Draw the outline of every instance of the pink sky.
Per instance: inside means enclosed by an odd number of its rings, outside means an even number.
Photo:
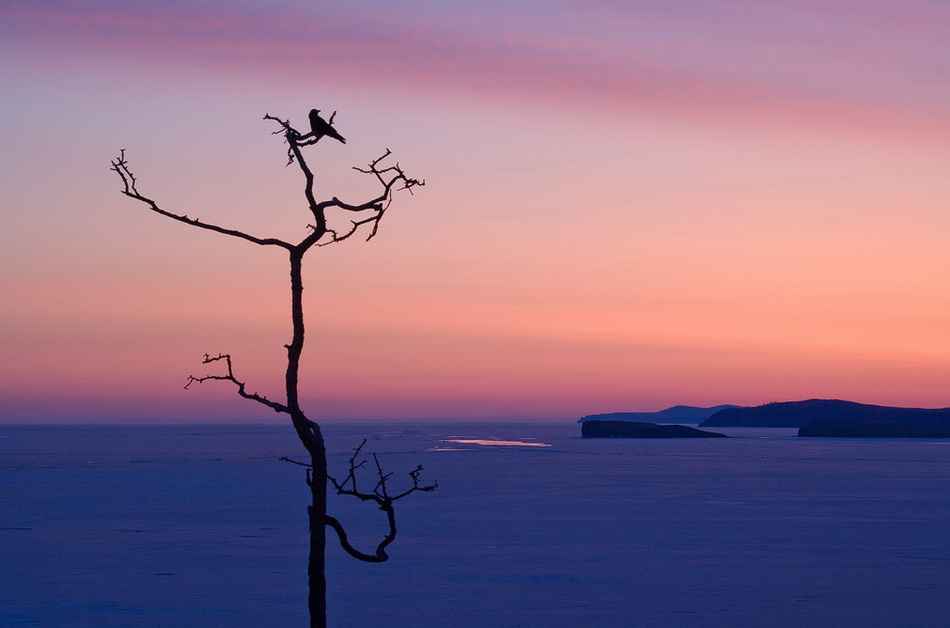
[[[324,196],[359,198],[376,191],[351,171],[390,148],[408,173],[428,180],[416,195],[399,197],[372,243],[353,241],[310,254],[307,270],[308,341],[301,385],[311,416],[325,420],[437,419],[566,420],[597,412],[827,397],[906,406],[949,407],[950,343],[950,6],[937,2],[521,2],[180,2],[7,2],[0,4],[2,165],[0,421],[280,420],[222,385],[180,390],[188,374],[202,374],[201,355],[228,351],[251,388],[278,398],[289,327],[285,259],[277,252],[173,223],[123,197],[108,162],[124,147],[144,192],[176,211],[266,236],[295,237],[306,230],[299,172],[284,168],[284,148],[261,116],[272,113],[302,125],[311,106],[333,112],[347,145],[320,145],[312,154]]]

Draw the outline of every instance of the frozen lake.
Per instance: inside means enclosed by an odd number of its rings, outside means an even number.
[[[340,627],[775,626],[948,626],[950,604],[950,440],[798,439],[792,430],[719,429],[733,439],[581,440],[579,424],[554,425],[442,424],[325,425],[333,472],[343,474],[350,451],[364,437],[399,480],[418,463],[441,488],[398,502],[399,537],[390,548],[391,561],[378,565],[359,563],[333,545],[328,560],[329,624]],[[281,426],[0,426],[0,625],[5,627],[306,626],[306,491],[302,469],[276,459],[301,454],[291,427]],[[332,497],[330,509],[368,550],[384,532],[382,514],[372,506]],[[499,446],[479,443],[485,439],[513,441]]]

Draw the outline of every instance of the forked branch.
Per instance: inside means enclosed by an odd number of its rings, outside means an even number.
[[[277,412],[286,413],[290,412],[289,408],[285,405],[271,400],[257,393],[248,393],[246,390],[246,384],[234,377],[231,356],[228,354],[221,354],[213,357],[206,353],[201,364],[208,364],[219,361],[224,361],[226,365],[226,374],[222,375],[209,375],[197,377],[190,374],[184,388],[187,389],[194,383],[202,383],[209,380],[222,381],[229,381],[237,386],[238,393],[241,397],[258,402],[272,409]]]
[[[383,190],[379,196],[361,204],[347,204],[335,197],[330,201],[326,201],[320,205],[325,209],[333,207],[350,212],[370,212],[369,216],[361,219],[351,220],[351,227],[343,233],[333,233],[332,238],[323,244],[342,241],[350,237],[363,225],[368,224],[372,225],[366,240],[370,240],[377,234],[379,224],[392,201],[394,192],[408,189],[411,195],[413,188],[425,185],[425,181],[413,178],[405,174],[398,162],[393,165],[385,167],[381,165],[392,153],[390,149],[386,149],[384,154],[371,162],[366,168],[352,167],[358,172],[373,175],[382,186]]]
[[[403,498],[417,491],[428,492],[435,490],[439,484],[423,485],[419,481],[423,469],[421,464],[409,473],[413,486],[402,492],[392,496],[388,491],[388,482],[393,473],[384,473],[377,457],[373,454],[377,478],[375,485],[371,492],[359,491],[357,484],[357,471],[365,465],[367,461],[359,459],[366,440],[364,439],[349,460],[349,467],[347,475],[341,482],[328,475],[328,479],[336,490],[337,494],[354,496],[363,501],[374,501],[387,516],[388,532],[379,543],[374,554],[369,554],[359,551],[349,543],[347,534],[341,523],[335,518],[329,515],[325,515],[326,524],[336,531],[343,549],[353,557],[366,562],[383,562],[389,559],[385,549],[395,538],[397,532],[393,502]]]

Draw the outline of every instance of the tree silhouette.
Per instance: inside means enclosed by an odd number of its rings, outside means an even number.
[[[259,237],[163,209],[158,203],[140,192],[137,179],[130,169],[123,149],[111,165],[122,181],[122,193],[146,205],[151,211],[188,225],[245,240],[258,245],[281,247],[290,255],[292,338],[286,349],[285,400],[277,401],[248,390],[246,384],[234,375],[231,354],[205,355],[202,364],[223,367],[215,374],[189,376],[185,387],[210,380],[232,382],[241,397],[257,402],[279,413],[289,415],[291,423],[309,456],[309,463],[283,459],[306,467],[306,481],[312,497],[308,512],[310,543],[308,567],[310,626],[326,627],[326,578],[325,571],[326,527],[331,527],[337,534],[343,549],[354,557],[367,562],[382,562],[388,559],[386,549],[397,535],[393,502],[419,491],[433,491],[438,485],[420,483],[421,465],[409,473],[411,484],[406,490],[391,495],[389,488],[391,474],[384,472],[374,453],[375,485],[371,492],[358,490],[357,477],[367,460],[360,459],[365,439],[350,459],[347,474],[341,482],[328,475],[325,443],[320,426],[306,416],[300,405],[298,390],[299,366],[304,344],[304,331],[302,264],[304,255],[313,248],[341,242],[360,232],[367,232],[366,240],[372,239],[396,192],[423,186],[425,181],[408,177],[398,163],[387,164],[392,152],[388,150],[366,166],[353,168],[371,177],[381,189],[375,196],[363,202],[347,203],[336,197],[318,202],[314,194],[314,175],[306,161],[302,149],[316,144],[321,137],[328,135],[343,141],[332,125],[336,115],[336,111],[328,120],[314,124],[311,114],[311,133],[301,134],[289,122],[268,114],[263,118],[280,126],[273,134],[283,136],[287,144],[288,166],[297,163],[305,179],[304,197],[314,220],[303,240],[293,243],[271,237]],[[375,502],[387,516],[388,531],[372,554],[359,551],[351,545],[341,522],[327,514],[327,488],[329,482],[339,495],[351,495],[361,500]],[[344,212],[350,216],[349,224],[341,229],[329,227],[328,214],[331,210]]]

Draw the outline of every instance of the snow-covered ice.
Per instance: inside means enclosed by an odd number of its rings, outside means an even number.
[[[423,424],[325,425],[332,469],[342,473],[352,449],[365,437],[397,479],[420,463],[441,488],[398,503],[399,534],[387,564],[360,564],[333,546],[328,557],[329,619],[332,626],[442,627],[675,626],[946,626],[950,610],[950,440],[798,439],[792,430],[721,430],[739,439],[581,440],[579,425]],[[306,624],[306,489],[301,468],[277,460],[301,455],[292,430],[281,426],[0,426],[0,624],[4,626],[302,626]],[[372,506],[334,497],[330,507],[363,546],[373,546],[383,532],[382,514]]]

